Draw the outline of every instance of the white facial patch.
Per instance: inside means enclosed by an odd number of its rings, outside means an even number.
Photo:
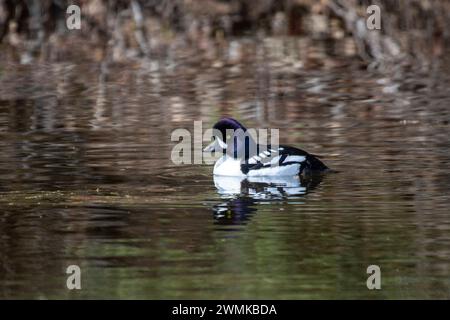
[[[227,149],[227,144],[219,138],[216,138],[220,147],[223,149]]]

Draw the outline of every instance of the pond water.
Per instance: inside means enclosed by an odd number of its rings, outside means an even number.
[[[427,69],[368,71],[357,61],[344,41],[340,45],[298,39],[242,39],[194,50],[180,44],[148,61],[102,64],[77,59],[28,65],[0,62],[0,298],[136,298],[161,299],[184,298],[269,298],[284,299],[327,298],[450,298],[450,146],[449,142],[450,96],[450,60],[437,61]],[[203,120],[203,129],[210,127],[223,115],[233,116],[251,128],[279,128],[281,143],[299,147],[322,157],[325,164],[337,171],[317,181],[283,185],[213,178],[211,165],[174,165],[169,157],[174,146],[170,135],[177,127],[192,130],[194,120]],[[68,290],[66,268],[73,264],[80,266],[82,290]],[[367,290],[367,266],[378,265],[381,269],[381,290]]]

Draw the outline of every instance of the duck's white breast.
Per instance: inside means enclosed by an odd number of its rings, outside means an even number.
[[[235,159],[226,155],[225,155],[219,159],[216,163],[214,167],[213,173],[214,175],[229,176],[247,176],[241,172],[241,164],[240,160]]]

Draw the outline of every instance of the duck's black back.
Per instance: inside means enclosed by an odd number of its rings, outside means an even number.
[[[307,159],[301,164],[300,174],[309,174],[325,172],[329,170],[329,169],[317,156],[300,149],[288,146],[280,146],[284,150],[280,151],[280,154],[296,155],[303,156]]]
[[[326,172],[330,169],[316,156],[297,148],[282,145],[277,148],[273,148],[269,145],[265,146],[257,145],[257,153],[254,155],[250,155],[246,153],[245,163],[241,164],[241,170],[244,174],[248,174],[249,171],[261,169],[270,166],[270,161],[272,157],[279,156],[279,166],[285,166],[295,163],[301,164],[300,165],[299,175],[309,175]],[[251,163],[249,161],[252,157],[260,155],[263,152],[268,152],[265,159],[260,159]],[[300,156],[304,159],[301,162],[296,159],[291,161],[295,156]]]

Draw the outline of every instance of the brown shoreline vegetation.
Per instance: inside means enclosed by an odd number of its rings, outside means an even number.
[[[2,0],[0,4],[0,53],[3,59],[17,60],[26,63],[36,60],[45,61],[57,61],[80,55],[94,61],[124,61],[132,59],[150,59],[175,43],[202,49],[209,43],[219,44],[235,37],[306,37],[319,40],[338,41],[347,38],[354,42],[357,55],[367,66],[420,64],[426,66],[444,55],[450,39],[450,1],[434,0],[282,0],[161,0],[134,0],[130,1],[112,0],[81,0],[77,1],[55,0],[30,1],[24,0]],[[81,7],[81,30],[68,30],[66,26],[66,9],[72,3]],[[374,3],[381,8],[381,30],[370,30],[366,29],[367,7]]]

